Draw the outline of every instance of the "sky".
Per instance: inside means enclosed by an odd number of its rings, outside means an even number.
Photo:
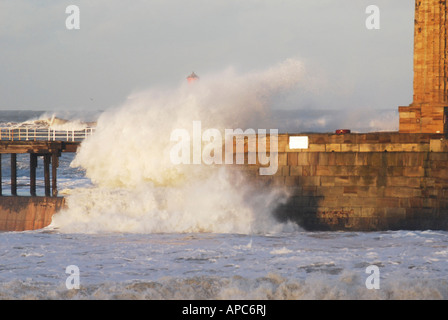
[[[230,67],[242,73],[266,69],[287,59],[297,59],[303,62],[308,74],[320,77],[322,85],[312,92],[291,94],[280,107],[284,109],[316,109],[393,110],[412,102],[412,71],[414,2],[410,0],[151,0],[77,0],[0,0],[0,110],[22,109],[37,110],[102,110],[119,105],[134,91],[159,86],[178,86],[193,71],[199,75],[217,74]],[[366,29],[366,7],[373,4],[380,8],[380,30]],[[80,30],[69,30],[66,26],[66,8],[71,4],[80,8]]]

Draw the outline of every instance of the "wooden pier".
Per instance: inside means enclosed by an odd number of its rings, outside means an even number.
[[[0,197],[3,193],[1,167],[1,158],[5,155],[9,155],[11,160],[10,168],[11,174],[11,196],[17,196],[17,154],[29,154],[30,182],[30,196],[36,196],[36,169],[38,165],[38,157],[43,157],[45,193],[46,197],[52,196],[55,197],[58,195],[57,182],[57,169],[59,165],[59,157],[65,152],[76,152],[77,149],[81,142],[77,141],[8,141],[2,140],[0,143]]]

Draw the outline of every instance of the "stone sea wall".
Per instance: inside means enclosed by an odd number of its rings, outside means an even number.
[[[287,203],[280,205],[275,213],[278,219],[295,221],[307,230],[357,230],[364,231],[405,229],[414,230],[437,229],[448,230],[448,144],[443,135],[437,134],[402,134],[394,132],[390,133],[349,134],[305,134],[295,135],[283,134],[278,136],[278,169],[276,174],[271,176],[260,176],[258,169],[261,165],[235,165],[234,170],[242,171],[258,188],[271,188],[278,187],[286,189],[289,195]],[[308,137],[308,147],[303,149],[290,149],[289,144],[290,137],[304,136]],[[251,148],[247,146],[250,138],[246,140],[246,158]]]

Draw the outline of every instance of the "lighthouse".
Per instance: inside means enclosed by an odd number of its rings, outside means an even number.
[[[199,80],[199,78],[193,71],[187,78],[188,83],[192,83],[198,80]]]

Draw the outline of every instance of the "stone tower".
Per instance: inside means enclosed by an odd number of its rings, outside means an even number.
[[[399,107],[399,132],[406,133],[448,133],[446,126],[446,116],[448,112],[448,64],[447,31],[448,27],[447,12],[447,5],[446,0],[416,0],[415,9],[414,52],[414,64],[413,101],[411,105],[407,107]]]

